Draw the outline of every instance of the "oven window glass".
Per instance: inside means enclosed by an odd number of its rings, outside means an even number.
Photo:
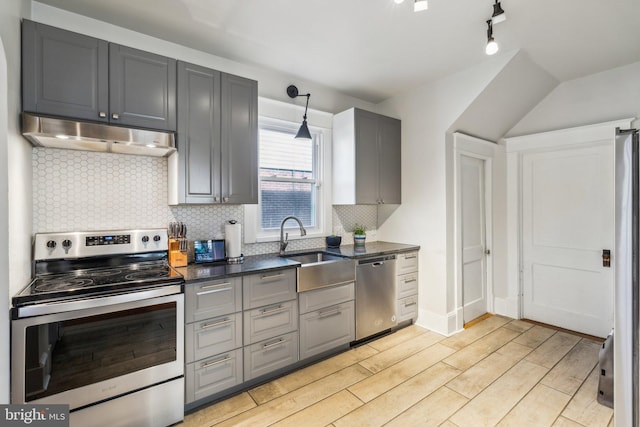
[[[176,324],[177,310],[175,302],[167,303],[112,313],[33,326],[26,329],[26,345],[25,400],[31,401],[69,390],[106,380],[176,360]]]

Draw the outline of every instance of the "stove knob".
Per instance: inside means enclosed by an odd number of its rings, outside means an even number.
[[[72,244],[71,240],[65,239],[64,241],[63,239],[62,245],[65,250],[68,250],[72,245]]]
[[[145,236],[142,237],[142,241],[143,243],[147,243],[149,241],[149,237],[145,235]]]
[[[57,244],[56,241],[52,240],[49,240],[46,244],[47,248],[52,249],[52,250],[56,248]]]
[[[160,242],[161,238],[160,235],[155,235],[153,238],[154,242]]]

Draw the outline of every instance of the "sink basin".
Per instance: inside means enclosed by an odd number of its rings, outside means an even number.
[[[345,260],[345,258],[338,256],[321,252],[314,252],[314,253],[283,255],[283,257],[299,262],[304,265],[309,264],[322,263],[320,262]]]
[[[282,256],[302,264],[297,269],[297,288],[298,292],[302,292],[332,286],[349,283],[355,281],[355,263],[353,260],[319,251],[301,254],[286,254]]]

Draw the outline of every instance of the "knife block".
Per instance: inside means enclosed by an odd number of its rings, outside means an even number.
[[[183,267],[187,266],[188,262],[187,256],[187,252],[182,252],[180,249],[180,239],[169,239],[169,264],[173,267]]]

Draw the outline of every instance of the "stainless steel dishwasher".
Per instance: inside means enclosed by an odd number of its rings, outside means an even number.
[[[361,340],[389,329],[397,324],[396,315],[396,255],[391,255],[358,260],[356,270],[356,340]]]

